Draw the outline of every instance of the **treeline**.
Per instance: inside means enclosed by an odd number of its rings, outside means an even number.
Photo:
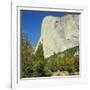
[[[44,59],[43,49],[42,44],[39,44],[39,46],[35,54],[33,54],[33,50],[34,51],[31,45],[28,40],[28,39],[23,36],[21,42],[21,78],[24,77],[24,78],[27,77],[43,77],[52,76],[53,74],[53,72],[57,72],[58,70],[61,71],[68,71],[70,75],[73,75],[74,72],[79,72],[79,55],[75,55],[74,56],[75,52],[79,51],[79,46],[72,48],[69,49],[61,53],[55,54],[52,56],[46,59]]]

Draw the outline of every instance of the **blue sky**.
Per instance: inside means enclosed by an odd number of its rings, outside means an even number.
[[[22,30],[23,32],[30,42],[33,48],[34,47],[35,47],[40,37],[41,33],[41,25],[42,21],[45,16],[50,16],[48,15],[53,16],[64,16],[64,13],[59,13],[61,12],[57,13],[59,12],[47,12],[33,11],[25,10],[21,10],[21,24]]]

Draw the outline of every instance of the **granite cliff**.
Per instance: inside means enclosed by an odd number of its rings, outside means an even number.
[[[43,46],[44,56],[46,58],[50,57],[51,55],[56,54],[60,52],[62,52],[67,49],[70,48],[72,48],[76,46],[79,46],[79,15],[72,14],[68,14],[62,17],[48,16],[44,17],[44,18],[42,22],[41,32],[41,36],[39,42],[36,47],[36,51],[37,49],[37,48],[40,42],[41,42]]]

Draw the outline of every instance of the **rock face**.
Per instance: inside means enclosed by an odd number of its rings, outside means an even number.
[[[62,52],[67,49],[70,48],[74,47],[79,45],[79,15],[72,14],[68,14],[62,17],[48,16],[46,16],[43,20],[41,30],[41,35],[40,39],[41,37],[41,42],[43,46],[44,53],[44,57],[47,58],[54,54],[54,53],[58,54],[56,53]]]
[[[61,71],[57,70],[59,71],[53,73],[52,76],[69,76],[69,72],[67,71]]]

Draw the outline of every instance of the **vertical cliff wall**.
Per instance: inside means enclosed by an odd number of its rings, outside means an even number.
[[[63,52],[65,50],[69,48],[71,48],[79,45],[79,15],[72,14],[68,14],[62,17],[46,16],[43,20],[41,30],[41,35],[40,40],[43,46],[44,56],[45,58],[49,57],[55,53]]]

